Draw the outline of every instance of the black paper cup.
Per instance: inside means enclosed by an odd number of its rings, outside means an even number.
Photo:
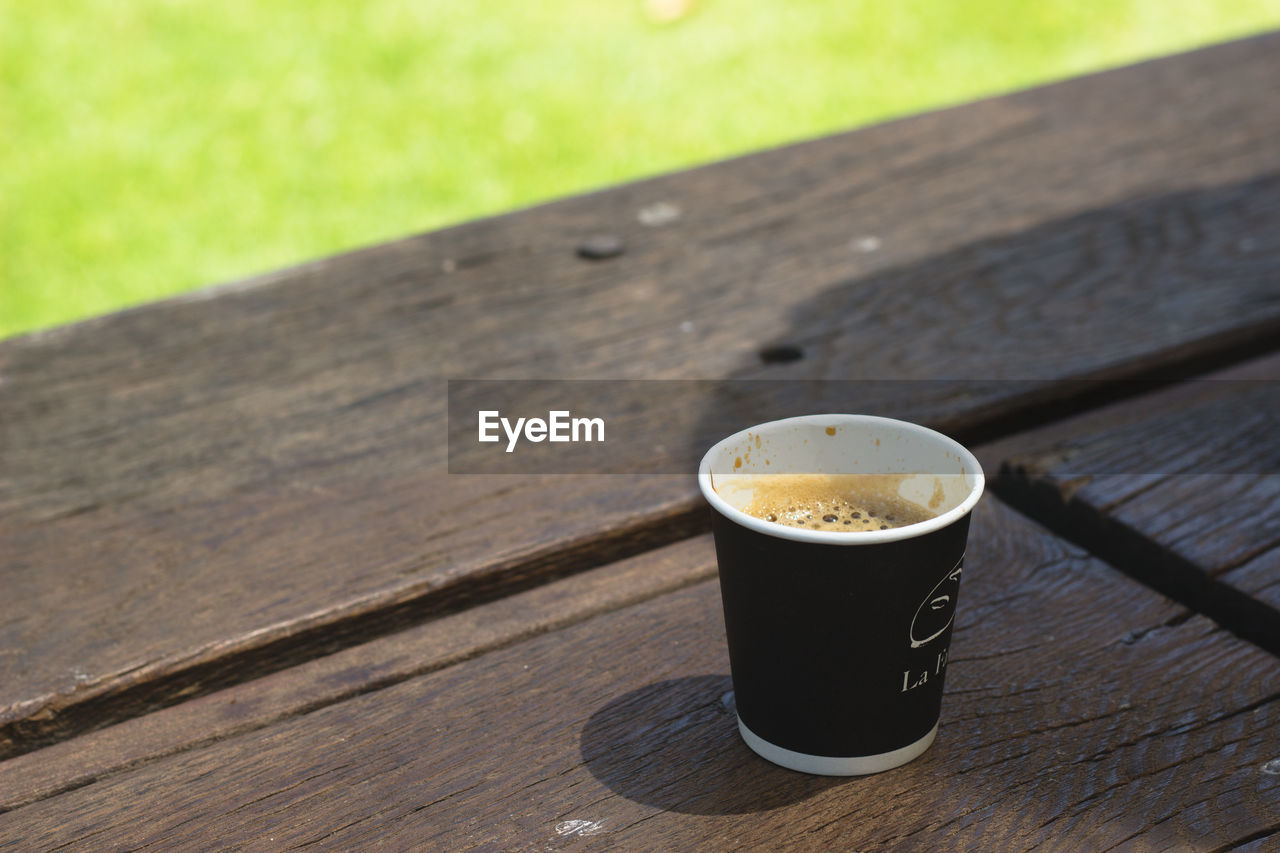
[[[919,425],[874,416],[831,414],[798,417],[762,424],[726,438],[706,452],[699,469],[700,490],[713,508],[713,528],[740,734],[751,749],[770,761],[793,770],[822,775],[871,774],[905,764],[923,753],[934,741],[971,511],[984,491],[984,476],[974,455],[954,440]],[[891,529],[850,532],[803,529],[745,514],[753,477],[799,473],[902,475],[897,495],[938,514],[925,521]]]

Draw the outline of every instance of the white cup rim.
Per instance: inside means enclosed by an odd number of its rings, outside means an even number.
[[[700,490],[707,501],[719,513],[739,525],[772,537],[816,544],[841,545],[874,545],[919,537],[947,527],[971,511],[981,497],[985,487],[985,476],[977,459],[967,448],[944,434],[912,422],[878,416],[843,413],[830,413],[797,416],[754,425],[720,440],[705,453],[699,465],[698,478]],[[721,446],[733,442],[746,442],[748,433],[756,434],[762,431],[812,422],[890,426],[942,444],[951,451],[972,471],[973,483],[965,500],[950,510],[926,521],[885,530],[851,532],[814,530],[786,526],[754,517],[734,507],[714,490],[711,471],[712,457]]]

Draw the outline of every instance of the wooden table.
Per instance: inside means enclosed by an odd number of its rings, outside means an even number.
[[[1267,35],[683,172],[396,242],[0,344],[0,849],[675,849],[1278,849],[1280,838],[1280,454],[1276,384],[1280,360],[1280,35]],[[787,772],[753,756],[736,734],[708,513],[689,473],[594,476],[449,474],[445,440],[449,379],[736,380],[766,398],[779,380],[866,380],[865,411],[919,419],[977,447],[991,488],[975,514],[938,741],[920,760],[872,778],[830,779]],[[661,438],[671,413],[640,413]]]

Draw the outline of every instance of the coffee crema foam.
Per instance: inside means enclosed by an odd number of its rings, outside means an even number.
[[[900,496],[899,489],[907,474],[770,474],[750,477],[751,499],[742,509],[747,514],[766,521],[806,529],[857,533],[892,529],[926,521],[937,516],[937,511]],[[936,508],[941,499],[940,489],[931,503]]]

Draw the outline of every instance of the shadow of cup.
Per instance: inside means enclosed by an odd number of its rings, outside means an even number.
[[[581,755],[589,771],[612,791],[634,802],[684,814],[721,815],[765,811],[798,802],[835,785],[848,784],[848,779],[804,775],[775,766],[753,754],[742,741],[737,730],[731,679],[727,674],[687,677],[660,681],[627,693],[601,707],[585,724],[580,739]]]

